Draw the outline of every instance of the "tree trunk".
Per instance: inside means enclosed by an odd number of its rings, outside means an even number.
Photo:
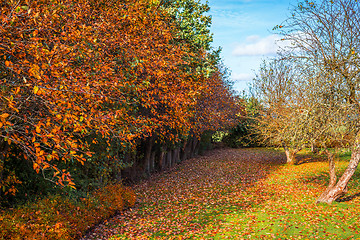
[[[191,146],[191,142],[192,142],[189,138],[185,143],[183,147],[181,159],[183,161],[189,158],[190,154]]]
[[[165,169],[166,165],[165,167],[165,162],[166,152],[162,150],[161,151],[159,157],[159,167],[161,171]]]
[[[336,176],[335,163],[334,154],[328,151],[328,149],[326,149],[326,153],[328,157],[329,163],[329,174],[330,178],[329,183],[327,188],[320,196],[316,201],[317,203],[326,201],[326,197],[329,193],[334,187],[336,183]]]
[[[336,185],[334,184],[331,188],[330,186],[324,191],[316,202],[319,203],[326,203],[330,204],[337,199],[343,196],[347,191],[347,186],[349,181],[355,172],[358,165],[360,161],[360,146],[358,146],[352,153],[350,161],[348,167],[338,181]],[[330,171],[332,171],[331,168],[335,167],[330,165]]]
[[[319,150],[312,141],[311,143],[311,152],[316,154],[317,152],[318,154]]]
[[[174,161],[177,163],[179,163],[181,159],[180,158],[180,148],[176,148],[174,151]]]
[[[198,151],[197,151],[199,143],[200,143],[199,139],[196,137],[194,137],[193,141],[192,152],[192,156],[194,156],[198,155]]]
[[[171,156],[172,158],[171,150],[168,150],[167,154],[166,152],[166,164],[167,168],[171,168],[172,164],[172,161]]]
[[[3,185],[3,175],[4,169],[5,159],[7,155],[9,150],[9,146],[7,142],[3,140],[1,140],[0,143],[0,197],[1,199],[2,191],[1,189]]]
[[[169,154],[168,152],[169,156],[168,156],[170,160],[169,163],[170,168],[173,167],[174,163],[174,153],[173,155],[174,150],[169,150]]]
[[[288,148],[288,147],[284,145],[283,148],[284,148],[287,159],[287,164],[291,164],[295,165],[298,164],[298,160],[296,158],[296,153],[300,151],[299,149],[294,149]]]
[[[196,142],[196,137],[192,137],[191,142],[190,154],[190,158],[193,158],[195,155],[195,149],[194,151]]]
[[[146,141],[145,151],[144,160],[144,171],[147,176],[149,176],[151,171],[151,165],[150,160],[151,162],[151,157],[153,142],[153,136]]]
[[[153,151],[151,155],[150,162],[150,170],[152,173],[155,169],[155,163],[156,151]]]
[[[198,137],[197,142],[195,146],[195,150],[194,150],[196,155],[199,155],[200,146],[201,138],[199,138]]]
[[[189,158],[193,158],[194,156],[194,149],[195,141],[195,137],[192,137],[190,140],[189,151],[188,149],[189,153]]]

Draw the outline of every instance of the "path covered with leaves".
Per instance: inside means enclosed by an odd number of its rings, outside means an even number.
[[[306,163],[296,166],[287,166],[282,164],[286,161],[284,153],[267,149],[221,149],[210,151],[204,156],[188,160],[167,172],[158,174],[134,187],[139,201],[134,208],[128,210],[101,224],[83,239],[142,239],[242,239],[255,238],[270,239],[274,238],[287,239],[305,239],[303,237],[325,239],[353,238],[360,235],[360,223],[357,214],[360,210],[358,198],[340,203],[336,203],[330,206],[313,204],[316,198],[325,187],[327,177],[326,168],[326,162],[318,162]],[[350,194],[356,195],[358,181],[352,181]],[[338,162],[341,170],[347,162]]]

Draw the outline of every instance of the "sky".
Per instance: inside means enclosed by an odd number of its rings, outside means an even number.
[[[258,71],[262,60],[274,56],[279,47],[279,41],[280,37],[272,30],[276,25],[280,25],[289,16],[291,7],[297,2],[294,0],[280,0],[276,1],[264,0],[207,0],[211,9],[208,14],[212,16],[212,25],[211,29],[214,39],[212,46],[216,48],[220,46],[222,49],[222,59],[231,72],[231,79],[235,82],[234,87],[238,92],[247,91],[250,82],[255,76],[255,71]]]

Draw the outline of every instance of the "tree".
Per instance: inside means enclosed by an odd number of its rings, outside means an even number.
[[[302,149],[305,142],[306,141],[302,133],[305,126],[299,114],[301,103],[302,95],[296,84],[297,74],[296,69],[291,62],[284,59],[274,59],[269,62],[263,62],[259,72],[253,82],[252,86],[260,101],[261,107],[259,110],[259,114],[256,119],[254,129],[263,137],[263,141],[275,145],[284,147],[287,158],[287,163],[292,164],[297,164],[295,154]]]
[[[331,116],[333,120],[329,120],[325,126],[320,127],[323,129],[335,129],[330,127],[331,123],[342,121],[337,127],[342,127],[347,131],[352,130],[356,132],[349,135],[349,141],[352,145],[352,155],[348,167],[338,181],[332,180],[326,191],[319,197],[318,202],[323,202],[330,203],[346,193],[347,185],[355,171],[360,160],[359,129],[356,122],[356,115],[360,114],[359,101],[359,76],[360,70],[359,66],[360,36],[360,3],[355,0],[336,0],[334,1],[322,1],[318,3],[309,1],[299,2],[292,12],[291,17],[278,27],[285,40],[289,40],[291,44],[284,55],[291,59],[300,59],[305,64],[304,67],[309,67],[317,72],[317,76],[310,87],[309,94],[315,94],[312,100],[316,99],[318,103],[315,108],[323,116]],[[334,137],[339,136],[339,131],[326,132]],[[321,118],[319,114],[315,122],[321,126]],[[330,163],[330,172],[333,177],[334,164]],[[358,110],[354,116],[354,109]]]
[[[146,0],[104,1],[91,0],[17,1],[7,0],[0,3],[0,127],[0,184],[4,186],[5,175],[11,176],[13,169],[4,169],[4,162],[11,161],[10,152],[17,151],[33,165],[34,170],[56,184],[74,186],[68,167],[75,164],[84,165],[83,169],[96,168],[91,170],[101,181],[107,175],[116,175],[129,161],[137,148],[145,158],[145,165],[149,168],[149,158],[153,158],[152,145],[178,146],[182,140],[201,135],[204,130],[216,128],[223,124],[233,123],[237,107],[234,94],[224,78],[219,62],[218,51],[210,51],[211,34],[209,30],[210,18],[203,14],[208,11],[208,6],[196,1],[150,1]],[[203,102],[207,111],[198,110]],[[17,181],[11,177],[6,186]]]
[[[244,95],[240,97],[239,104],[243,107],[244,111],[239,117],[239,121],[235,127],[229,130],[222,140],[227,146],[235,148],[240,147],[255,147],[262,146],[261,139],[256,130],[258,126],[257,120],[259,117],[261,107],[260,102],[254,95],[250,96]]]
[[[186,115],[187,105],[183,103],[192,87],[177,66],[184,63],[185,47],[175,46],[171,43],[173,29],[168,24],[166,15],[160,12],[149,15],[150,10],[156,9],[144,1],[118,5],[116,2],[79,1],[80,5],[61,1],[46,2],[36,1],[30,3],[7,1],[1,4],[1,18],[3,24],[1,30],[1,83],[1,143],[5,150],[1,153],[6,156],[7,145],[15,145],[22,149],[24,156],[33,162],[34,169],[49,179],[60,184],[72,183],[70,173],[58,168],[59,162],[69,162],[78,161],[82,163],[92,155],[89,151],[89,146],[97,143],[93,140],[87,141],[87,136],[100,135],[109,148],[110,143],[109,139],[116,138],[121,145],[135,144],[136,139],[150,136],[155,131],[166,134],[166,126],[170,124],[181,131],[187,131]],[[108,158],[110,152],[106,147]],[[144,114],[145,110],[152,114]]]

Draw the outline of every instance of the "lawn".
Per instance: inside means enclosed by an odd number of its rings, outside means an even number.
[[[314,203],[317,197],[326,186],[328,178],[327,171],[327,162],[316,156],[308,156],[306,152],[302,152],[300,156],[305,163],[294,166],[285,165],[285,153],[272,149],[222,149],[209,152],[204,156],[189,160],[167,172],[156,175],[134,187],[138,197],[138,202],[135,207],[98,226],[93,232],[88,235],[87,239],[148,239],[355,239],[360,236],[360,223],[358,215],[360,211],[359,198],[356,197],[359,192],[359,170],[350,183],[347,197],[330,205]],[[349,154],[344,152],[337,162],[337,169],[339,173],[345,168]]]

